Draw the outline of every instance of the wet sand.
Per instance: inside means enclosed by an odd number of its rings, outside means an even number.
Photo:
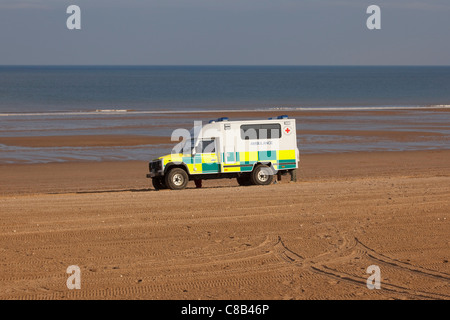
[[[435,109],[400,110],[291,111],[281,110],[252,112],[248,111],[205,112],[154,114],[125,114],[107,116],[103,114],[87,116],[83,115],[21,117],[5,117],[0,130],[0,164],[97,160],[101,161],[122,160],[147,160],[170,152],[171,146],[177,144],[170,141],[171,134],[178,128],[184,130],[192,128],[195,121],[207,122],[222,116],[227,116],[230,120],[243,119],[264,119],[284,114],[296,120],[299,147],[304,154],[309,153],[371,151],[391,151],[447,149],[450,145],[449,108]]]
[[[168,144],[172,144],[170,137],[147,136],[143,135],[76,135],[54,136],[12,137],[0,137],[0,144],[11,146],[28,147],[34,147],[38,148],[43,147],[90,147],[95,146],[100,147],[123,146],[151,145]]]
[[[0,299],[450,299],[450,150],[401,152],[370,152],[302,155],[298,183],[291,183],[285,176],[279,183],[268,186],[239,187],[235,180],[204,181],[202,189],[196,189],[191,181],[188,189],[181,191],[153,191],[147,178],[147,163],[142,161],[120,162],[76,162],[24,165],[0,165]],[[69,290],[66,286],[68,275],[65,270],[71,265],[78,265],[81,271],[81,289]],[[366,269],[372,265],[380,266],[381,273],[381,289],[368,290]]]
[[[173,145],[177,142],[172,142],[170,137],[166,137],[139,135],[112,135],[80,135],[50,136],[18,137],[0,137],[0,143],[8,146],[31,147],[39,148],[44,147],[103,147],[126,146],[151,145],[171,144]],[[297,130],[297,134],[301,139],[307,135],[316,136],[336,136],[335,143],[341,142],[345,139],[363,138],[367,140],[379,140],[407,142],[414,141],[429,141],[433,139],[449,139],[447,134],[436,132],[436,128],[429,128],[430,131],[416,131],[412,130],[400,131],[360,130]],[[314,143],[321,143],[319,140]]]

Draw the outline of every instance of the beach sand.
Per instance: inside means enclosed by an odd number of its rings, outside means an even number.
[[[182,191],[154,191],[145,177],[149,167],[146,161],[110,162],[75,162],[23,165],[0,165],[0,299],[292,299],[450,299],[450,150],[431,151],[367,152],[301,155],[299,182],[291,183],[286,175],[279,183],[268,186],[240,187],[234,179],[203,181],[203,188],[197,190],[192,182]],[[81,269],[81,289],[68,290],[66,283],[69,276],[66,271],[73,264]],[[368,289],[366,282],[370,274],[366,272],[370,265],[379,266],[381,273],[381,289]]]
[[[90,147],[94,146],[99,147],[124,146],[151,145],[168,144],[172,144],[170,137],[147,136],[143,135],[112,135],[82,135],[49,136],[3,137],[0,138],[0,143],[8,146],[29,147],[39,148],[40,147]]]

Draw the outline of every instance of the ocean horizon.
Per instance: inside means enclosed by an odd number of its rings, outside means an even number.
[[[304,108],[419,107],[434,105],[450,105],[450,66],[0,66],[0,113],[85,112],[94,112],[98,110],[159,111],[255,110],[260,109],[283,108],[289,109]]]

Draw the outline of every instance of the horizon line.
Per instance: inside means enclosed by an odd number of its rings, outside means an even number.
[[[375,65],[367,64],[368,65],[360,64],[351,65],[353,64],[343,65],[339,64],[335,65],[331,64],[304,65],[298,64],[0,64],[0,67],[450,67],[450,65],[430,64],[419,65],[409,64],[377,64]]]

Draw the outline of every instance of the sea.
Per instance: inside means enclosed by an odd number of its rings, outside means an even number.
[[[429,128],[435,126],[440,133],[449,134],[450,120],[447,113],[427,113],[419,111],[434,108],[450,108],[450,66],[444,66],[195,66],[0,66],[0,163],[27,163],[58,162],[74,159],[92,161],[117,160],[145,160],[164,152],[167,147],[146,145],[129,147],[76,148],[54,147],[21,147],[2,144],[1,137],[18,137],[111,134],[130,135],[169,136],[175,127],[186,126],[185,119],[179,115],[192,114],[192,122],[199,111],[215,114],[219,117],[229,115],[231,111],[272,111],[276,115],[292,111],[338,111],[351,110],[370,111],[353,118],[336,116],[317,122],[310,116],[298,121],[298,128],[314,130],[383,130],[387,128],[391,130],[392,116],[384,118],[369,112],[377,110],[411,110],[416,112],[401,113],[396,121],[399,130],[404,129],[412,123]],[[303,137],[298,137],[301,150],[305,153],[385,150],[389,151],[443,148],[448,148],[448,141],[430,143],[421,141],[406,144],[397,141],[370,144],[356,140],[348,143],[323,143],[327,136],[310,134]],[[334,142],[337,137],[327,137]]]

